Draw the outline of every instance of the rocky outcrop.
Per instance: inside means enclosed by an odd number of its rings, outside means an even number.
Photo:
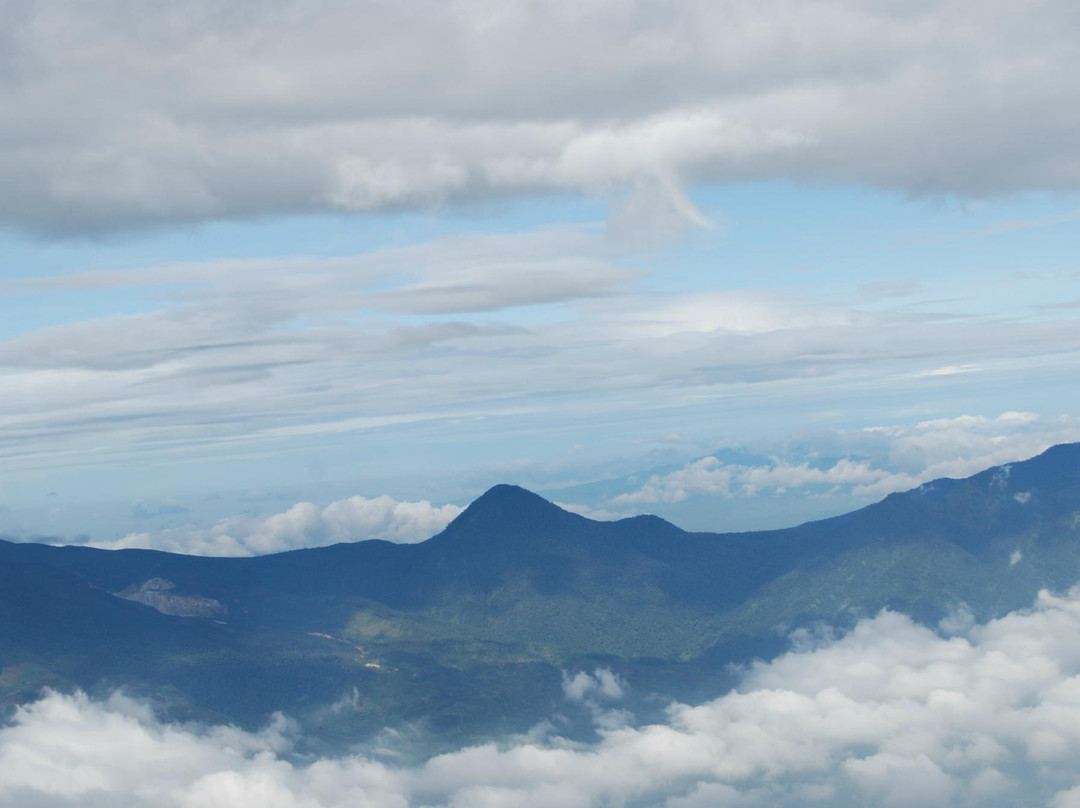
[[[210,619],[220,619],[226,616],[227,608],[216,599],[195,595],[177,593],[175,584],[167,579],[155,577],[137,585],[130,586],[120,592],[114,594],[118,597],[147,605],[166,615]]]

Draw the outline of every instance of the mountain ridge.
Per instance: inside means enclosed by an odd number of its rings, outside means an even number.
[[[558,694],[561,668],[603,662],[646,684],[659,679],[686,689],[720,686],[730,678],[727,664],[779,652],[790,630],[822,621],[842,627],[888,606],[932,625],[963,601],[980,620],[1029,604],[1040,587],[1066,588],[1080,577],[1080,446],[1067,443],[1025,461],[997,466],[963,479],[942,478],[846,514],[778,530],[721,534],[688,532],[654,515],[599,522],[570,512],[519,486],[491,487],[436,536],[416,544],[362,541],[247,558],[216,558],[131,549],[111,551],[84,547],[0,542],[0,611],[2,663],[23,672],[8,699],[47,679],[90,688],[117,681],[172,689],[189,708],[252,723],[275,709],[313,710],[325,693],[358,690],[400,721],[435,714],[432,720],[483,728],[495,720],[536,718]],[[335,718],[344,734],[353,738],[387,720],[378,711]],[[482,681],[498,698],[470,695],[468,681]],[[162,609],[198,614],[193,605],[216,604],[201,617],[163,614]],[[134,601],[122,598],[147,591],[171,593]]]
[[[563,519],[617,524],[641,520],[656,520],[652,523],[690,535],[728,536],[773,535],[810,525],[827,523],[877,509],[895,500],[917,493],[921,496],[929,496],[942,487],[950,490],[958,484],[973,480],[982,480],[1007,470],[1010,476],[1014,468],[1022,473],[1034,461],[1053,464],[1055,471],[1064,471],[1080,484],[1080,442],[1054,445],[1027,459],[1004,463],[989,467],[966,477],[947,477],[935,478],[907,490],[889,493],[880,500],[852,511],[812,520],[785,527],[756,530],[723,532],[711,531],[689,531],[656,514],[644,513],[613,520],[599,520],[569,511],[528,488],[512,483],[495,483],[475,499],[441,531],[416,544],[424,544],[440,537],[463,522],[495,519],[504,527],[531,517],[546,516]],[[95,551],[102,550],[113,552],[112,548],[91,548],[83,544],[62,542],[49,537],[35,537],[29,541],[0,536],[0,544],[40,544],[48,546],[82,548]],[[299,548],[259,556],[280,555],[361,543],[383,543],[401,546],[399,542],[377,538],[354,541],[345,541],[319,547]],[[172,556],[185,556],[189,554],[144,548],[122,548],[116,552],[147,553],[161,553]]]

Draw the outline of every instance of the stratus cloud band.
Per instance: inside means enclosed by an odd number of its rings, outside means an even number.
[[[68,232],[286,212],[389,209],[548,191],[601,192],[646,180],[673,187],[680,182],[786,178],[868,183],[911,191],[973,194],[1080,186],[1078,147],[1080,81],[1073,66],[1080,30],[1074,3],[1062,0],[1022,5],[996,0],[869,4],[846,0],[660,3],[655,0],[410,2],[398,5],[287,0],[233,8],[203,0],[142,3],[29,0],[0,8],[0,221],[39,230]]]
[[[794,460],[775,455],[769,464],[751,465],[725,463],[713,455],[697,459],[676,470],[650,476],[638,489],[611,497],[604,505],[612,508],[639,507],[652,503],[680,502],[696,496],[750,497],[763,493],[777,494],[801,488],[814,492],[843,493],[862,498],[876,498],[942,477],[963,478],[989,467],[1029,458],[1057,443],[1080,441],[1080,422],[1068,416],[1045,420],[1035,413],[1005,412],[994,418],[970,415],[862,430],[823,432],[809,439],[806,450],[849,455],[825,467],[812,465],[809,460]]]
[[[733,402],[756,385],[774,391],[832,388],[841,406],[855,408],[873,384],[905,396],[940,395],[943,381],[961,386],[975,379],[1014,378],[1037,362],[1045,377],[1073,378],[1080,333],[1071,319],[1057,311],[1004,321],[981,315],[977,299],[967,312],[946,317],[911,309],[877,310],[826,296],[744,289],[632,296],[638,274],[612,264],[612,247],[592,228],[561,228],[530,233],[456,238],[334,259],[296,258],[178,264],[125,271],[95,272],[2,284],[0,294],[101,290],[160,290],[147,311],[58,324],[0,339],[0,455],[9,471],[24,466],[66,468],[90,458],[128,463],[133,455],[263,445],[293,436],[368,430],[396,424],[541,411],[657,411],[690,405],[721,390]],[[981,370],[950,376],[926,375],[927,369],[966,365]],[[1061,291],[1030,281],[1042,299],[1058,299]]]
[[[474,747],[436,757],[417,767],[400,767],[361,756],[320,760],[303,766],[287,759],[298,728],[280,716],[262,732],[161,724],[147,707],[119,694],[104,702],[54,693],[20,709],[0,734],[0,805],[25,807],[97,804],[205,808],[258,804],[294,808],[463,806],[577,808],[615,804],[685,808],[712,806],[1036,806],[1076,808],[1080,801],[1080,663],[1080,589],[1063,598],[1041,593],[1033,609],[942,636],[890,611],[864,621],[843,638],[823,641],[804,637],[801,646],[771,663],[752,666],[738,690],[701,706],[671,705],[668,723],[643,726],[612,722],[619,711],[596,711],[601,741],[583,746],[556,739]],[[624,685],[597,676],[567,678],[568,697],[594,692],[616,700]],[[944,624],[954,632],[964,620]]]
[[[462,511],[461,507],[451,504],[436,506],[427,501],[398,501],[386,495],[370,498],[356,495],[330,503],[323,509],[310,502],[299,502],[285,511],[267,516],[235,516],[223,519],[208,527],[174,528],[151,533],[143,532],[130,533],[117,540],[90,542],[91,546],[113,549],[143,548],[207,556],[247,556],[281,552],[293,549],[372,539],[381,539],[402,543],[421,542],[439,532]]]
[[[941,477],[965,477],[992,466],[1027,459],[1058,443],[1080,441],[1080,421],[1072,417],[1044,418],[1034,413],[1006,412],[995,417],[969,416],[850,431],[827,430],[798,436],[800,460],[774,455],[771,462],[754,465],[725,462],[715,456],[702,457],[672,471],[652,475],[623,493],[584,503],[557,503],[560,507],[593,519],[608,520],[623,518],[660,506],[700,498],[744,499],[764,494],[774,499],[796,491],[808,496],[850,497],[860,501],[907,489]],[[194,555],[249,556],[333,543],[380,539],[401,543],[420,542],[436,534],[464,510],[458,505],[400,501],[386,495],[371,498],[355,495],[320,507],[311,502],[299,502],[276,514],[230,516],[212,524],[129,533],[115,540],[92,540],[89,545],[108,549],[147,548]],[[136,502],[137,515],[150,517],[170,513],[170,504]],[[806,456],[848,454],[825,468],[812,465]]]

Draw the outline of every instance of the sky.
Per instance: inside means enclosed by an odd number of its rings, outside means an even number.
[[[962,476],[1080,438],[1080,144],[1079,7],[1068,1],[934,0],[667,3],[632,0],[581,2],[160,2],[0,0],[0,536],[241,555],[364,538],[422,541],[494,483],[517,482],[598,519],[653,511],[691,529],[736,530],[781,526],[842,512],[939,476]]]

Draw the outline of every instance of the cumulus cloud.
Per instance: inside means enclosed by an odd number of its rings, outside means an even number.
[[[142,548],[196,555],[223,556],[246,556],[280,552],[298,548],[372,539],[382,539],[400,543],[410,543],[422,541],[437,534],[464,509],[452,504],[436,506],[427,501],[398,501],[386,495],[370,498],[357,495],[333,502],[322,508],[310,502],[299,502],[283,512],[267,516],[235,516],[223,519],[208,527],[173,528],[160,531],[131,533],[117,540],[91,542],[90,546],[112,549]]]
[[[592,675],[584,671],[580,671],[572,676],[564,672],[562,686],[564,697],[573,702],[584,702],[591,699],[608,700],[618,700],[623,698],[627,685],[622,679],[608,668],[597,668]]]
[[[960,624],[946,637],[887,610],[838,638],[825,634],[770,662],[751,665],[736,690],[701,705],[672,704],[662,724],[600,726],[598,743],[580,744],[557,738],[483,745],[439,755],[417,766],[392,765],[360,755],[302,761],[289,754],[298,729],[280,716],[260,733],[160,723],[146,706],[120,694],[104,702],[55,693],[20,708],[0,734],[0,804],[26,806],[103,804],[133,806],[269,805],[311,808],[362,804],[377,808],[493,806],[751,806],[1072,806],[1080,793],[1080,653],[1074,639],[1080,628],[1080,589],[1064,597],[1041,592],[1034,607],[981,625]],[[598,672],[567,677],[570,696],[620,690]]]
[[[611,497],[607,504],[616,509],[636,509],[645,504],[681,502],[693,497],[712,496],[735,498],[803,490],[812,495],[841,493],[862,498],[878,498],[895,491],[908,490],[935,478],[968,476],[989,467],[1032,457],[1055,444],[1080,441],[1080,423],[1073,417],[1044,418],[1034,413],[1009,411],[994,417],[968,415],[887,427],[873,427],[862,430],[823,432],[794,437],[766,463],[756,464],[727,462],[716,456],[702,457],[674,470],[650,476],[636,489]],[[1016,492],[1013,499],[1024,505],[1030,500],[1031,492]],[[1007,484],[1008,465],[1001,469],[1001,484]],[[847,455],[831,460],[837,454]]]
[[[851,0],[817,0],[794,7],[787,3],[692,2],[673,7],[650,0],[593,3],[464,1],[399,8],[378,4],[278,2],[238,12],[204,0],[149,5],[137,14],[119,0],[90,4],[33,0],[5,5],[0,30],[0,104],[7,111],[0,128],[0,220],[34,229],[73,232],[163,222],[327,210],[379,210],[548,191],[605,192],[612,188],[775,177],[869,183],[912,191],[972,194],[1078,186],[1074,55],[1079,33],[1074,8],[1068,0],[1047,0],[1034,7],[976,0],[865,5]],[[667,208],[692,220],[675,195]]]
[[[843,459],[826,468],[814,468],[807,462],[796,464],[779,460],[769,465],[751,466],[727,464],[715,457],[710,456],[692,462],[681,469],[662,475],[654,475],[637,491],[611,498],[612,505],[629,505],[652,502],[680,502],[691,496],[749,497],[764,492],[779,492],[811,486],[825,486],[829,488],[843,485],[864,488],[876,485],[887,479],[903,487],[911,487],[915,481],[882,469],[872,469],[869,462]]]
[[[569,702],[583,707],[589,715],[593,726],[598,729],[616,729],[629,725],[633,719],[633,714],[626,710],[618,708],[616,704],[623,699],[629,689],[628,682],[608,668],[596,668],[592,674],[585,671],[579,671],[571,675],[564,670],[562,680],[563,697]],[[546,724],[542,724],[541,729],[547,729]]]

